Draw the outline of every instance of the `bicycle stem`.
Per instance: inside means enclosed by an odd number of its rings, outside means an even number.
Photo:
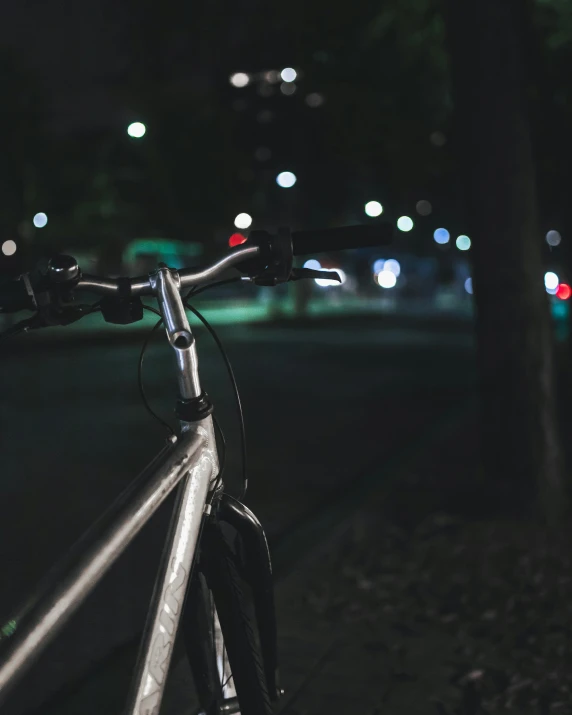
[[[179,291],[180,280],[165,264],[160,264],[159,270],[150,275],[151,286],[156,295],[169,342],[174,349],[177,365],[177,374],[181,399],[185,400],[199,397],[201,393],[196,342],[192,334],[181,295]]]

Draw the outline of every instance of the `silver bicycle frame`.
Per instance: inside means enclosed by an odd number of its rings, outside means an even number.
[[[199,535],[209,492],[218,475],[219,468],[212,416],[196,422],[181,422],[181,435],[173,439],[72,549],[68,555],[47,577],[21,611],[2,628],[0,647],[6,641],[7,650],[0,657],[0,702],[10,688],[54,637],[175,487],[180,486],[155,586],[142,641],[126,715],[158,715]],[[169,342],[175,351],[180,397],[185,400],[201,395],[196,346],[179,292],[180,282],[177,273],[161,266],[151,277],[151,284],[158,301]]]

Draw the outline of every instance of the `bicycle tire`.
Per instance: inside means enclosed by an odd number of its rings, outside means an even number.
[[[216,677],[216,656],[209,647],[209,638],[205,638],[205,633],[210,633],[212,625],[206,630],[203,623],[202,630],[199,622],[208,610],[204,587],[205,582],[213,598],[221,628],[241,715],[272,715],[272,707],[267,685],[253,605],[248,594],[248,586],[240,574],[239,558],[230,545],[217,522],[213,520],[204,526],[196,579],[190,590],[186,623],[186,629],[189,636],[189,659],[201,707],[207,715],[219,712],[222,704],[222,685]],[[200,582],[202,576],[206,581]]]

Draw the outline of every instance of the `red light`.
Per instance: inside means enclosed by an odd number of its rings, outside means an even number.
[[[246,237],[240,233],[235,233],[230,236],[230,237],[228,242],[230,247],[235,247],[244,243],[248,240],[247,239]]]
[[[558,288],[556,293],[557,297],[563,300],[568,300],[572,294],[572,288],[568,284],[562,283],[558,287]]]

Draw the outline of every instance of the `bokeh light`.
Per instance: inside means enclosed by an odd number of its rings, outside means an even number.
[[[416,210],[420,215],[425,216],[430,215],[432,211],[432,206],[430,202],[426,200],[419,200],[416,205]]]
[[[280,89],[281,93],[287,96],[291,96],[292,95],[296,92],[297,88],[296,84],[292,83],[283,83],[280,85]]]
[[[440,131],[435,131],[430,135],[430,139],[431,143],[435,146],[440,147],[444,146],[447,140],[447,139],[444,133]]]
[[[308,106],[312,108],[316,108],[320,106],[324,103],[324,98],[322,94],[316,93],[309,93],[306,98],[305,101]]]
[[[321,265],[319,261],[315,259],[308,259],[303,265],[303,267],[308,269],[315,270],[321,270]]]
[[[401,267],[399,262],[395,259],[389,259],[384,262],[383,270],[392,272],[398,278],[401,272]]]
[[[459,250],[464,251],[468,251],[471,246],[471,241],[469,237],[465,235],[459,235],[456,240],[456,245]]]
[[[365,212],[368,216],[372,217],[376,217],[382,214],[383,210],[382,206],[379,202],[375,201],[370,201],[365,204]]]
[[[140,138],[144,136],[146,132],[146,127],[143,123],[139,122],[133,122],[128,126],[127,131],[128,135],[134,138]]]
[[[547,291],[553,291],[553,294],[555,294],[558,287],[559,282],[559,278],[557,274],[551,271],[545,272],[544,280],[545,286]]]
[[[443,245],[449,242],[450,238],[450,234],[448,230],[444,228],[439,228],[434,231],[433,237],[436,243]]]
[[[272,70],[265,72],[264,77],[267,83],[274,84],[280,81],[281,77],[280,76],[280,72],[279,72],[275,70]]]
[[[244,243],[248,240],[247,239],[243,234],[237,232],[231,235],[228,242],[230,247],[235,247]]]
[[[390,271],[382,270],[377,277],[377,281],[380,286],[387,289],[394,287],[396,285],[397,279],[396,275]]]
[[[297,73],[295,69],[291,68],[284,68],[280,74],[282,80],[287,83],[294,82],[297,77]]]
[[[48,218],[46,214],[42,212],[38,212],[33,218],[33,223],[36,228],[42,228],[46,226],[48,222]]]
[[[472,278],[470,277],[465,280],[464,285],[465,291],[472,296],[473,292]]]
[[[288,188],[293,187],[297,180],[297,178],[294,173],[289,171],[285,171],[278,174],[276,181],[279,186],[283,188]]]
[[[229,79],[230,83],[235,87],[240,88],[247,86],[250,82],[250,78],[248,74],[242,72],[238,72],[231,75]]]
[[[240,229],[245,229],[249,227],[252,223],[252,217],[247,213],[241,213],[236,216],[234,223],[235,226]]]
[[[560,283],[557,289],[556,296],[562,300],[568,300],[572,294],[572,290],[569,285],[564,283]]]
[[[546,235],[546,240],[547,244],[553,247],[558,246],[561,242],[561,235],[558,231],[554,230],[549,230]]]
[[[7,256],[11,256],[16,252],[17,248],[16,242],[12,240],[6,240],[2,245],[1,249],[3,254]]]
[[[378,259],[374,262],[373,266],[373,270],[374,274],[378,274],[379,273],[383,270],[385,262],[385,259]]]
[[[413,229],[414,224],[413,220],[407,216],[403,216],[398,219],[397,224],[398,229],[404,232],[408,232]]]

